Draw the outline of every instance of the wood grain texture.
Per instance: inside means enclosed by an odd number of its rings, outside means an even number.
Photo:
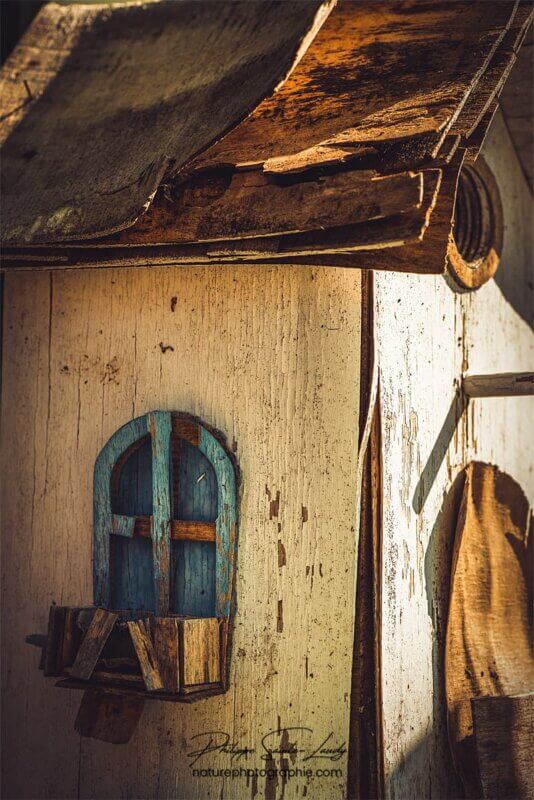
[[[109,243],[116,245],[138,245],[238,239],[285,234],[360,223],[370,219],[386,217],[416,208],[421,204],[422,174],[413,172],[383,177],[364,169],[312,176],[308,174],[305,179],[279,182],[257,169],[243,172],[224,170],[205,172],[159,195],[150,208],[131,229],[109,238]]]
[[[152,634],[155,654],[164,691],[178,692],[180,687],[179,648],[179,635],[178,622],[175,618],[167,617],[155,617],[152,623]]]
[[[455,763],[469,797],[479,797],[475,738],[470,700],[485,695],[512,695],[530,691],[534,683],[534,656],[532,652],[533,631],[531,618],[533,569],[532,548],[528,543],[531,514],[528,501],[521,488],[513,479],[493,466],[473,461],[467,468],[463,496],[457,524],[449,610],[447,622],[445,670],[449,735]]]
[[[534,373],[530,372],[523,372],[521,373],[507,373],[488,375],[472,375],[464,376],[462,383],[462,387],[464,392],[468,397],[473,398],[508,396],[521,396],[534,394]]]
[[[172,540],[191,541],[210,541],[214,542],[216,538],[216,528],[215,523],[192,520],[171,520],[170,527],[170,536]],[[132,535],[144,537],[150,537],[151,533],[151,522],[149,517],[138,517],[134,518],[127,518],[132,520],[132,525],[122,527],[120,522],[117,523],[117,530],[113,531],[119,535],[130,536]]]
[[[241,119],[286,76],[308,42],[307,38],[328,12],[330,4],[306,3],[178,3],[168,0],[143,6],[129,4],[109,6],[46,5],[7,62],[1,76],[4,81],[2,179],[5,205],[2,223],[3,241],[47,241],[91,236],[113,231],[132,223],[150,201],[169,166],[176,170]]]
[[[128,629],[138,658],[141,671],[146,688],[150,692],[162,690],[164,686],[159,672],[159,668],[155,651],[150,632],[149,626],[145,624],[145,620],[136,621],[132,620],[127,622]]]
[[[220,678],[220,658],[219,621],[215,618],[207,618],[205,619],[188,619],[180,620],[180,628],[181,632],[180,641],[181,648],[180,659],[180,671],[184,687],[218,682]]]
[[[118,616],[101,608],[97,608],[87,631],[82,641],[71,670],[71,674],[73,678],[83,680],[89,680],[104,647],[112,631]]]
[[[471,700],[480,782],[484,798],[501,798],[505,800],[530,800],[534,795],[534,780],[532,766],[532,743],[534,736],[534,694],[527,694],[515,696],[482,697]]]
[[[217,505],[218,515],[215,523],[216,531],[216,616],[228,618],[230,614],[234,584],[237,538],[237,491],[234,468],[229,456],[218,440],[207,429],[202,427],[199,448],[213,466],[217,480],[218,501]]]
[[[492,104],[499,96],[514,64],[526,32],[533,19],[534,11],[530,2],[520,2],[517,10],[512,19],[510,26],[492,56],[486,69],[467,99],[450,131],[451,134],[462,134],[468,137],[473,133]]]
[[[216,164],[261,163],[272,157],[297,153],[320,144],[353,145],[439,132],[444,136],[484,69],[503,35],[515,9],[515,3],[454,2],[436,5],[418,1],[401,3],[346,2],[337,4],[300,63],[276,93],[266,99],[237,127],[193,162],[199,167]]]
[[[155,597],[156,611],[158,615],[165,615],[169,612],[170,589],[169,585],[170,567],[170,522],[172,513],[170,480],[171,472],[171,418],[169,413],[155,411],[148,414],[147,425],[151,434],[152,456],[152,472],[153,514],[151,520],[151,533],[154,570]]]
[[[531,195],[502,119],[496,115],[482,152],[498,181],[504,206],[505,230],[502,263],[493,280],[476,292],[462,295],[451,290],[442,277],[376,274],[376,338],[380,368],[383,445],[383,563],[381,571],[381,680],[383,725],[385,797],[458,798],[463,791],[452,764],[448,740],[444,678],[444,644],[454,528],[461,494],[461,470],[470,459],[496,464],[520,483],[532,503],[534,488],[531,461],[525,454],[533,450],[531,426],[525,424],[531,413],[531,398],[511,397],[473,401],[466,410],[456,395],[462,375],[531,370],[534,350],[532,332],[532,291],[528,264],[532,247]]]
[[[248,747],[261,748],[262,735],[281,726],[309,725],[316,731],[308,746],[318,746],[331,730],[337,745],[347,741],[354,609],[357,497],[355,489],[359,399],[360,277],[357,271],[310,268],[210,266],[84,271],[6,276],[2,418],[4,470],[2,560],[10,565],[3,582],[3,724],[6,734],[2,765],[6,796],[35,797],[185,797],[202,800],[208,793],[250,798],[252,789],[245,779],[230,783],[223,777],[196,778],[189,767],[192,736],[205,730],[224,730]],[[72,734],[81,693],[57,689],[38,671],[38,652],[23,642],[29,632],[45,630],[50,602],[81,606],[92,601],[92,470],[100,450],[120,425],[153,409],[186,410],[225,432],[243,473],[232,659],[228,693],[191,704],[148,703],[131,742],[110,751],[110,745]],[[300,798],[305,788],[314,800],[341,800],[346,794],[346,753],[334,765],[342,774],[279,783],[275,793],[272,783],[258,776],[258,797],[285,793],[285,800]],[[277,601],[283,601],[284,630],[277,633]],[[228,763],[224,754],[215,754],[209,766],[224,769]],[[266,764],[256,752],[246,765],[261,770]],[[278,540],[285,548],[286,566],[278,566]],[[174,345],[174,351],[161,352],[160,341]],[[279,768],[286,758],[276,753],[274,763]]]

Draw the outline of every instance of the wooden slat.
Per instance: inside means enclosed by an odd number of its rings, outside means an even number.
[[[534,693],[516,696],[485,697],[473,698],[471,702],[479,772],[483,798],[505,800],[529,800],[534,797],[534,774],[532,752],[534,737]]]
[[[170,617],[155,617],[152,624],[152,632],[156,657],[164,690],[171,692],[178,692],[180,687],[179,654],[179,628],[177,619]]]
[[[81,644],[71,671],[72,677],[87,681],[90,678],[102,650],[109,637],[117,619],[117,615],[98,607],[95,612],[90,625]]]
[[[171,520],[170,526],[171,530],[171,537],[174,540],[191,541],[215,541],[215,523],[191,520],[192,521],[180,520]],[[149,517],[137,517],[135,521],[134,536],[150,537],[151,533],[151,521]]]
[[[44,676],[51,676],[59,675],[61,671],[61,659],[62,651],[63,631],[65,623],[66,607],[52,605],[49,611],[48,632],[46,646],[44,652]]]
[[[75,730],[82,736],[96,739],[116,744],[124,744],[128,742],[133,734],[142,714],[145,702],[143,697],[125,696],[89,689],[84,692],[75,723]]]
[[[216,474],[218,495],[217,502],[218,514],[216,523],[216,605],[215,612],[218,618],[229,618],[231,612],[237,542],[237,497],[236,476],[233,463],[222,444],[204,426],[201,430],[201,440],[199,448],[208,461],[212,464]]]
[[[150,692],[159,691],[164,688],[158,667],[157,660],[152,641],[150,637],[148,626],[145,624],[145,620],[138,621],[128,621],[127,624],[138,659],[146,688]]]
[[[65,610],[65,614],[61,652],[61,658],[60,667],[62,671],[66,667],[71,667],[75,660],[82,638],[82,634],[77,622],[80,609],[67,607]]]
[[[180,620],[181,637],[180,666],[181,681],[184,687],[219,682],[220,676],[219,621],[215,618],[205,618],[203,619],[186,619]]]
[[[141,417],[131,421],[117,430],[101,450],[96,461],[94,470],[93,509],[94,543],[93,554],[93,573],[94,603],[107,608],[110,604],[110,538],[109,534],[112,527],[111,480],[114,468],[121,456],[147,434],[147,417]]]
[[[530,395],[534,394],[534,372],[524,372],[522,373],[509,373],[478,375],[469,375],[464,377],[462,383],[463,391],[468,398],[496,397]]]

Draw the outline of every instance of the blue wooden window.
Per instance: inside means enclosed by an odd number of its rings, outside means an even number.
[[[235,473],[231,459],[219,440],[200,423],[177,413],[155,411],[129,422],[114,434],[102,450],[95,465],[94,488],[94,603],[107,608],[153,611],[159,615],[173,614],[196,617],[229,617],[236,548],[236,494]]]

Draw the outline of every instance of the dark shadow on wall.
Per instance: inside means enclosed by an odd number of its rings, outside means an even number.
[[[516,312],[530,327],[534,330],[534,273],[532,267],[532,261],[527,259],[527,263],[516,265],[502,263],[495,274],[494,279],[504,297]]]
[[[467,406],[467,399],[458,387],[456,391],[444,421],[431,452],[423,469],[412,498],[412,507],[417,514],[421,513],[425,504],[457,428],[459,422]]]

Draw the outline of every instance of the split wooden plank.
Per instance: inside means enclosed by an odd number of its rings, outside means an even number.
[[[79,649],[70,674],[75,678],[83,680],[89,680],[101,653],[112,631],[117,619],[117,614],[105,610],[101,608],[97,608],[87,631]]]
[[[135,730],[143,711],[145,701],[143,697],[138,697],[131,695],[122,695],[91,689],[84,692],[75,722],[75,730],[82,736],[96,739],[116,744],[124,744],[129,741]]]
[[[131,636],[135,651],[138,658],[143,678],[146,687],[149,692],[161,691],[164,687],[159,671],[157,659],[153,644],[147,627],[144,620],[135,621],[134,620],[126,622]]]
[[[363,169],[344,171],[331,174],[308,174],[305,180],[286,179],[281,182],[257,169],[243,172],[225,169],[204,173],[160,194],[150,208],[133,227],[99,243],[119,246],[227,240],[278,235],[354,224],[405,212],[421,206],[423,181],[421,173],[408,172],[379,178],[375,172]]]
[[[181,640],[180,667],[181,682],[184,687],[218,682],[220,678],[219,622],[217,618],[201,618],[197,619],[180,619]]]
[[[532,746],[534,739],[534,694],[527,695],[472,698],[471,702],[479,772],[483,798],[505,800],[531,800],[534,796],[534,773],[532,761]]]
[[[530,691],[534,683],[534,657],[532,653],[532,622],[530,618],[530,597],[533,563],[529,549],[528,531],[530,519],[529,503],[522,490],[512,478],[491,465],[473,461],[467,468],[462,502],[457,523],[446,637],[445,674],[449,737],[455,764],[469,797],[479,797],[475,744],[471,700],[477,697],[519,694]]]
[[[462,383],[462,388],[465,395],[470,398],[497,397],[511,396],[534,395],[534,372],[524,372],[522,373],[508,373],[481,375],[469,375],[464,377]]]
[[[179,628],[177,619],[170,617],[157,617],[153,619],[152,629],[155,653],[164,690],[170,692],[178,692],[180,688],[179,647]]]

